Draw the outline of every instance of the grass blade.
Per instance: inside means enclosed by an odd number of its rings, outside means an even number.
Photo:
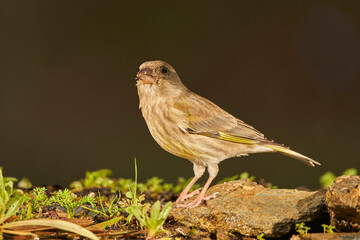
[[[76,224],[61,220],[51,219],[36,219],[34,220],[29,220],[10,223],[5,224],[1,226],[0,227],[1,228],[12,228],[20,226],[44,226],[51,227],[75,233],[81,236],[86,237],[90,239],[96,240],[100,239],[90,231]]]

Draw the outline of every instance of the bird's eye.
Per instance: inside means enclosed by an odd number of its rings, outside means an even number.
[[[168,70],[166,67],[162,67],[161,70],[162,73],[165,74],[169,71]]]

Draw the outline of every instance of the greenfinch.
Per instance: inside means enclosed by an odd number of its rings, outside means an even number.
[[[150,132],[155,141],[165,150],[177,156],[187,159],[193,163],[194,177],[187,187],[182,191],[177,200],[179,207],[192,208],[198,206],[201,202],[216,197],[213,195],[205,196],[206,191],[218,172],[218,164],[222,161],[231,157],[247,155],[251,153],[268,152],[278,152],[294,158],[312,166],[320,163],[264,137],[262,133],[227,112],[212,102],[192,92],[183,84],[174,68],[164,61],[148,61],[140,65],[136,78],[141,111]],[[207,166],[209,177],[203,188],[189,193],[190,189],[203,174]],[[198,194],[195,200],[188,203],[183,203],[184,200]]]

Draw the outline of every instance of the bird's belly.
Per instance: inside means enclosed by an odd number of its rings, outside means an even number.
[[[165,131],[164,129],[160,130],[150,129],[149,127],[150,132],[157,143],[165,150],[176,156],[184,158],[193,161],[204,158],[203,154],[198,148],[197,144],[190,140],[186,133],[184,133],[178,129],[168,129]]]
[[[182,132],[181,130],[177,128],[171,129],[155,128],[155,126],[149,126],[149,129],[153,137],[158,144],[165,150],[175,155],[189,160],[193,162],[214,163],[218,163],[225,159],[236,156],[242,155],[243,151],[246,156],[245,149],[239,152],[240,144],[226,142],[222,140],[215,139],[204,136],[196,135]]]

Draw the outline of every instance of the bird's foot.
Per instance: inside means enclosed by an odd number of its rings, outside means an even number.
[[[202,188],[199,188],[190,193],[181,193],[177,200],[175,201],[177,202],[181,202],[189,198],[199,194],[201,192]]]
[[[216,192],[212,194],[207,196],[204,196],[202,200],[208,201],[206,200],[214,199],[219,192]]]
[[[193,201],[189,203],[179,204],[178,203],[177,207],[184,208],[194,208],[198,206],[203,200],[208,201],[206,200],[214,199],[218,193],[219,192],[216,192],[212,194],[207,196],[201,196],[201,194]]]

